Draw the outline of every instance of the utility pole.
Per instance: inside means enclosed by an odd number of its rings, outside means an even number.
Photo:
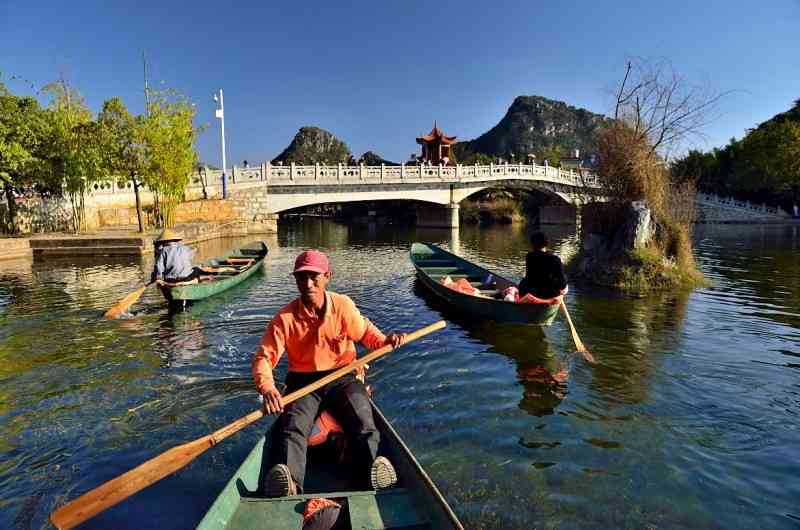
[[[224,200],[228,198],[226,166],[225,132],[224,121],[224,100],[223,91],[220,87],[219,93],[213,96],[214,101],[219,103],[219,107],[215,112],[215,116],[221,120],[221,140],[222,162],[222,176],[223,196]]]
[[[144,233],[144,225],[138,180],[139,176],[132,172],[131,177],[134,189],[137,215],[137,219],[139,227],[139,233]],[[147,69],[145,53],[144,51],[142,52],[144,87],[144,91],[146,103],[145,116],[147,116],[149,111],[149,94],[147,78]]]

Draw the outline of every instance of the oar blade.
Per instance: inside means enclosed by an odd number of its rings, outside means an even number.
[[[141,297],[147,287],[148,286],[143,286],[125,297],[119,302],[108,310],[104,315],[106,319],[112,319],[116,318],[123,313]]]
[[[180,469],[213,445],[207,436],[189,443],[174,447],[154,458],[88,492],[54,511],[50,516],[51,523],[60,530],[66,530],[76,526],[100,512],[118,503],[150,485]]]
[[[578,335],[577,331],[572,321],[566,306],[562,298],[560,302],[560,306],[567,321],[577,352],[581,353],[584,359],[591,364],[595,364],[596,362],[593,356],[585,346]]]

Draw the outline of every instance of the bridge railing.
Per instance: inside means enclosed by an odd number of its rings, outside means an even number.
[[[587,172],[579,172],[546,166],[521,164],[457,165],[448,166],[436,165],[365,166],[333,165],[273,165],[265,163],[255,167],[240,168],[235,166],[230,171],[228,184],[233,189],[240,186],[262,183],[269,185],[292,186],[304,186],[350,184],[378,185],[385,184],[437,182],[472,182],[511,179],[525,179],[545,181],[579,187],[600,187],[596,176]],[[219,191],[222,184],[222,171],[203,168],[191,174],[187,188],[190,195],[195,195],[204,187]],[[110,195],[133,193],[131,182],[109,180],[95,183],[91,191],[92,195]]]
[[[789,217],[790,215],[782,209],[768,206],[764,203],[760,204],[751,203],[748,201],[742,201],[729,197],[724,197],[713,194],[701,193],[697,193],[696,198],[697,202],[703,203],[710,206],[733,208],[741,210],[746,210],[754,213],[774,215],[782,217]]]

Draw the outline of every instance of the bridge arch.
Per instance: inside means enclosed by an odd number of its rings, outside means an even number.
[[[576,201],[575,194],[555,189],[554,186],[540,183],[510,179],[508,180],[500,180],[481,183],[481,185],[458,189],[453,191],[453,203],[459,203],[478,193],[493,189],[506,190],[521,191],[546,197],[555,205],[562,206],[575,205]]]

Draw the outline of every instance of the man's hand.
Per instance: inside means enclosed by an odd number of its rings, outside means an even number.
[[[406,335],[404,334],[391,334],[386,337],[386,345],[390,345],[394,348],[399,347],[404,341],[405,343]]]
[[[265,414],[275,414],[283,411],[283,403],[281,394],[276,387],[272,386],[262,393],[264,410]]]
[[[364,364],[356,369],[356,379],[357,379],[363,383],[365,383],[366,372],[369,368],[369,364]]]

